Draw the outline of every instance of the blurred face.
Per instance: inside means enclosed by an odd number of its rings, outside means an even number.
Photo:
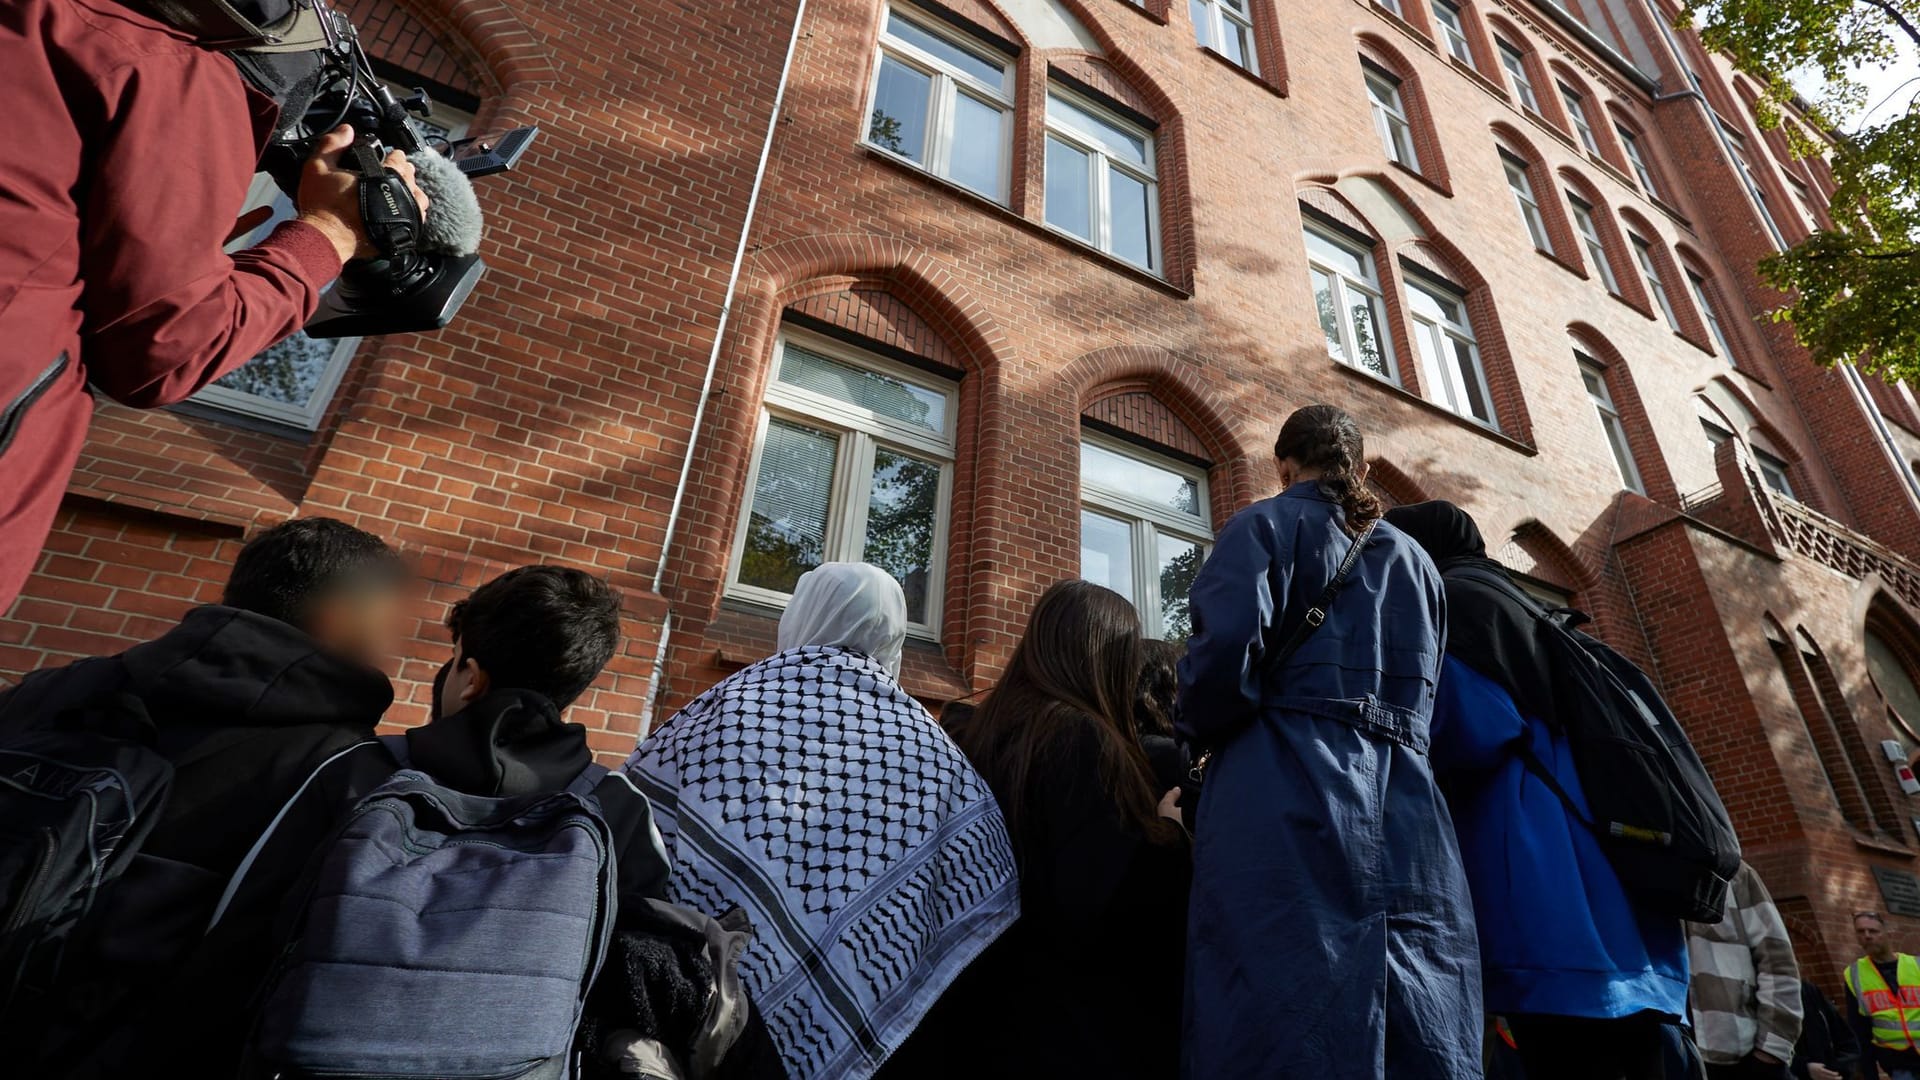
[[[1888,942],[1884,925],[1879,919],[1871,916],[1859,916],[1854,919],[1854,927],[1857,938],[1863,950],[1869,955],[1879,956],[1890,951],[1890,943]]]
[[[490,681],[488,674],[476,661],[466,656],[456,640],[454,656],[447,668],[445,678],[437,696],[439,718],[446,718],[459,712],[470,703],[487,693]]]
[[[315,603],[308,619],[308,631],[327,651],[370,667],[385,669],[398,654],[407,633],[408,621],[405,611],[405,597],[401,589],[383,585],[342,591],[326,596]]]

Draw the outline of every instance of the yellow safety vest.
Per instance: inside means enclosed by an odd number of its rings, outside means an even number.
[[[1920,962],[1914,955],[1897,954],[1898,989],[1891,988],[1870,958],[1863,957],[1844,971],[1848,991],[1855,996],[1861,1011],[1870,1017],[1873,1041],[1876,1046],[1899,1050],[1920,1048]]]

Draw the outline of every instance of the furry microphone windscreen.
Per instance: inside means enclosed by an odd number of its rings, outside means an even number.
[[[421,248],[430,253],[452,255],[469,255],[476,251],[482,235],[482,214],[470,179],[446,157],[429,149],[410,156],[409,160],[415,166],[415,182],[429,200]]]

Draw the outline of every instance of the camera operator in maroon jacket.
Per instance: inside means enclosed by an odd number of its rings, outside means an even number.
[[[323,138],[300,178],[296,219],[283,223],[257,246],[230,255],[223,250],[277,118],[276,102],[246,83],[233,61],[148,13],[134,0],[8,0],[0,5],[0,99],[7,113],[0,142],[0,614],[11,604],[34,565],[83,442],[92,409],[88,385],[122,403],[145,409],[180,402],[303,326],[347,259],[374,254],[361,225],[355,178],[339,161],[353,134],[344,127]],[[412,168],[397,151],[385,162],[413,184]]]

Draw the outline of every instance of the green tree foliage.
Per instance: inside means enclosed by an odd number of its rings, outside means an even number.
[[[1696,25],[1707,48],[1730,54],[1741,67],[1765,80],[1765,91],[1754,111],[1762,129],[1783,128],[1798,154],[1808,155],[1828,149],[1797,124],[1785,123],[1794,94],[1791,75],[1806,89],[1817,79],[1821,88],[1809,103],[1808,120],[1833,134],[1833,227],[1760,264],[1762,278],[1788,296],[1772,317],[1791,323],[1798,338],[1821,363],[1852,361],[1887,378],[1920,384],[1920,113],[1914,106],[1920,90],[1920,70],[1895,74],[1914,76],[1893,93],[1891,114],[1847,132],[1839,121],[1873,105],[1856,73],[1863,68],[1893,69],[1904,43],[1920,49],[1920,3],[1915,0],[1687,0],[1680,20]]]

